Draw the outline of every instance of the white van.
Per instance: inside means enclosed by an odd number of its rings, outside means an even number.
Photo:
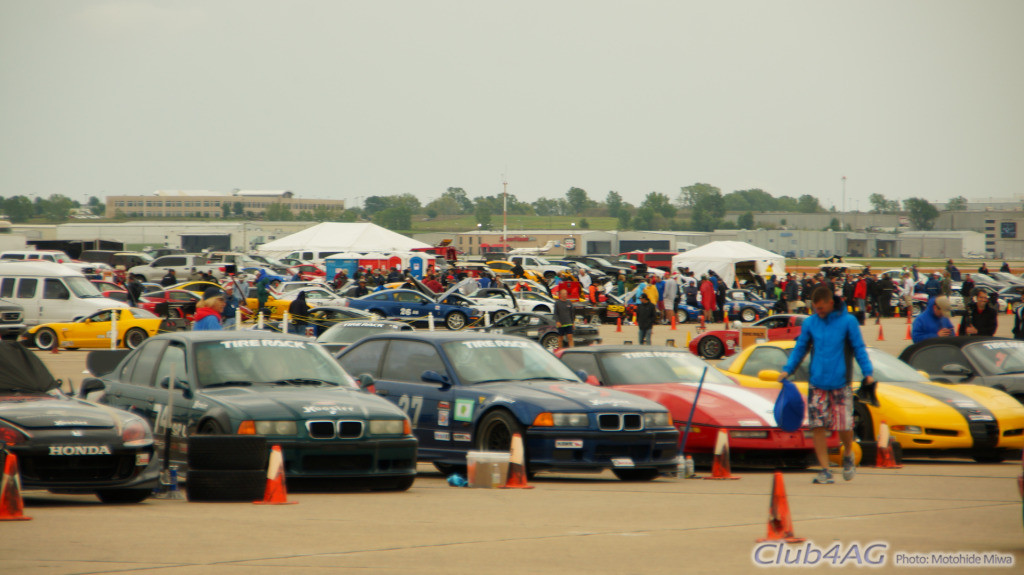
[[[77,317],[90,315],[98,310],[115,307],[128,307],[125,303],[103,297],[97,288],[81,274],[60,264],[45,262],[0,264],[0,297],[22,306],[24,310],[24,323],[30,326],[54,322],[68,322]]]

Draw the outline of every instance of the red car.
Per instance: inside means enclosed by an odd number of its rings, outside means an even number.
[[[287,268],[289,274],[293,277],[297,274],[302,281],[314,281],[318,279],[322,279],[326,277],[326,271],[319,266],[312,264],[301,264]]]
[[[160,315],[156,308],[157,304],[166,303],[170,304],[167,312],[173,317],[188,317],[195,313],[196,305],[201,298],[198,293],[182,289],[168,289],[164,290],[146,293],[140,296],[139,307],[157,315]]]
[[[691,340],[689,347],[690,352],[706,359],[716,359],[726,356],[734,355],[739,349],[739,330],[713,330],[704,332]],[[809,316],[798,314],[777,314],[761,319],[747,327],[762,327],[767,328],[767,340],[794,340],[800,335],[802,322]]]
[[[590,346],[582,348],[565,348],[555,352],[565,364],[575,371],[586,371],[588,383],[631,393],[654,401],[668,408],[674,425],[681,432],[680,441],[692,408],[702,372],[707,369],[688,437],[685,451],[701,463],[709,463],[720,429],[728,433],[731,460],[737,463],[804,468],[813,461],[813,442],[808,428],[787,432],[779,429],[772,414],[778,390],[741,387],[733,380],[706,362],[676,347],[620,346]],[[829,447],[839,447],[838,434],[833,432],[828,441]]]

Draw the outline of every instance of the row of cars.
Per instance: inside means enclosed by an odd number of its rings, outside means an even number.
[[[283,447],[287,473],[295,477],[371,478],[376,489],[407,489],[413,482],[416,461],[429,461],[444,473],[463,468],[468,450],[507,450],[515,433],[524,435],[529,472],[611,470],[623,480],[649,480],[676,468],[679,433],[693,408],[699,382],[703,382],[687,452],[707,460],[719,431],[727,432],[734,458],[752,463],[804,467],[811,455],[810,431],[780,432],[770,414],[779,387],[775,379],[794,342],[768,342],[750,347],[716,369],[683,349],[624,346],[594,346],[561,350],[556,356],[524,338],[466,331],[427,332],[357,320],[362,336],[337,352],[300,336],[253,331],[176,333],[149,338],[133,351],[92,352],[88,365],[95,377],[82,382],[80,395],[118,409],[93,416],[96,406],[82,398],[63,397],[28,359],[29,368],[6,368],[0,382],[6,400],[0,408],[0,439],[23,459],[26,485],[68,491],[94,491],[107,501],[141,500],[154,479],[153,466],[162,447],[169,395],[173,397],[170,458],[186,473],[185,440],[193,434],[258,434]],[[877,405],[857,404],[855,431],[862,440],[872,440],[880,422],[886,420],[905,452],[962,454],[983,461],[999,461],[1024,447],[1024,405],[996,387],[939,382],[878,350],[869,350],[879,383]],[[1011,341],[990,338],[978,341],[996,357],[1024,352]],[[2,357],[26,355],[22,347],[12,346]],[[797,385],[807,387],[803,370],[796,372]]]

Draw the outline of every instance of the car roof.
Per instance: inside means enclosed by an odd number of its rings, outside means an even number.
[[[298,335],[256,330],[205,330],[201,331],[187,331],[162,334],[149,338],[150,340],[169,339],[198,343],[203,342],[212,342],[228,340],[250,340],[254,339],[267,340],[281,339],[311,342],[309,338]]]
[[[444,331],[437,331],[433,332],[421,330],[412,332],[406,331],[373,335],[366,338],[369,339],[378,339],[382,338],[393,339],[424,340],[436,341],[442,343],[464,341],[495,340],[518,341],[530,341],[518,336],[486,333],[482,332]]]
[[[651,351],[689,353],[687,349],[669,346],[648,346],[617,344],[609,344],[607,345],[593,345],[582,347],[566,348],[562,354],[577,353],[621,352]]]
[[[990,336],[950,336],[948,337],[939,337],[929,338],[920,342],[915,343],[905,349],[899,354],[901,358],[912,354],[925,347],[936,345],[951,345],[958,348],[962,348],[970,344],[987,341],[1015,341],[1009,338]]]

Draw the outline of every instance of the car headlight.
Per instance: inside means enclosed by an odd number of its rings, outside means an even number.
[[[293,436],[297,434],[297,425],[295,421],[255,421],[255,430],[257,435],[270,435]]]
[[[922,428],[918,426],[906,425],[893,425],[890,431],[903,433],[908,434],[922,434]]]
[[[369,431],[371,435],[406,435],[411,434],[411,426],[406,419],[378,419],[369,421]]]
[[[134,418],[125,422],[124,426],[121,433],[121,438],[125,447],[142,447],[153,443],[153,436],[149,425],[143,420],[139,418]]]
[[[552,422],[554,427],[586,427],[590,424],[586,413],[552,413]]]
[[[670,417],[668,412],[656,412],[654,413],[647,413],[644,415],[645,419],[645,427],[649,428],[654,427],[667,427],[671,425]]]
[[[765,430],[732,430],[729,432],[729,436],[735,438],[767,438],[769,433]]]

